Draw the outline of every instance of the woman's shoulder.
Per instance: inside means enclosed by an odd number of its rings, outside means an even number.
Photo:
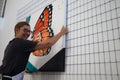
[[[19,43],[17,44],[22,43],[30,40],[26,40],[21,38],[14,38],[8,43]]]

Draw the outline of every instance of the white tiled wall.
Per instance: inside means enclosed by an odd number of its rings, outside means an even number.
[[[68,43],[66,52],[67,52],[66,58],[67,58],[66,66],[67,70],[65,73],[65,75],[71,76],[75,76],[76,75],[77,80],[120,80],[120,35],[120,0],[68,0],[68,9],[67,14],[68,12],[67,19],[67,25],[69,29],[69,32],[67,38],[67,43]]]
[[[120,0],[67,0],[67,26],[69,30],[67,37],[66,44],[67,42],[66,51],[66,62],[65,67],[66,65],[66,70],[65,72],[45,73],[32,74],[31,76],[37,75],[36,77],[40,75],[41,75],[41,80],[120,80]],[[18,20],[22,20],[26,15],[29,15],[28,12],[32,13],[32,11],[36,11],[32,9],[34,8],[29,8],[29,9],[26,7],[23,9],[21,9],[21,13],[19,10],[18,16]],[[38,6],[36,3],[41,4],[36,0],[37,1],[30,4],[37,8],[36,9],[37,11]],[[27,12],[21,14],[22,10],[28,10]],[[34,79],[36,78],[32,79],[30,80],[36,80]],[[55,0],[51,0],[49,1],[53,1]]]

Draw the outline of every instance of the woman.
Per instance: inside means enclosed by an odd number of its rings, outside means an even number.
[[[67,33],[67,28],[63,26],[60,32],[53,37],[48,40],[45,42],[36,42],[28,40],[27,40],[30,35],[31,31],[30,26],[27,22],[20,22],[16,24],[14,30],[15,34],[15,38],[10,41],[5,50],[4,55],[4,56],[1,67],[0,66],[0,71],[2,74],[2,80],[23,80],[24,73],[25,67],[26,69],[26,64],[27,64],[30,53],[36,50],[45,49],[43,48],[48,48],[54,45],[60,38],[62,36],[66,33]]]

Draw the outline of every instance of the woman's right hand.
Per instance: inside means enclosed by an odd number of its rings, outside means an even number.
[[[68,31],[67,27],[63,26],[62,27],[60,33],[63,35],[67,33]]]

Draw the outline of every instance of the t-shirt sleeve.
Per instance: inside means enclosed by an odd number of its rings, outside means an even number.
[[[37,42],[32,41],[28,40],[20,39],[16,41],[18,42],[17,43],[20,49],[25,51],[32,52],[34,51],[37,44]]]

